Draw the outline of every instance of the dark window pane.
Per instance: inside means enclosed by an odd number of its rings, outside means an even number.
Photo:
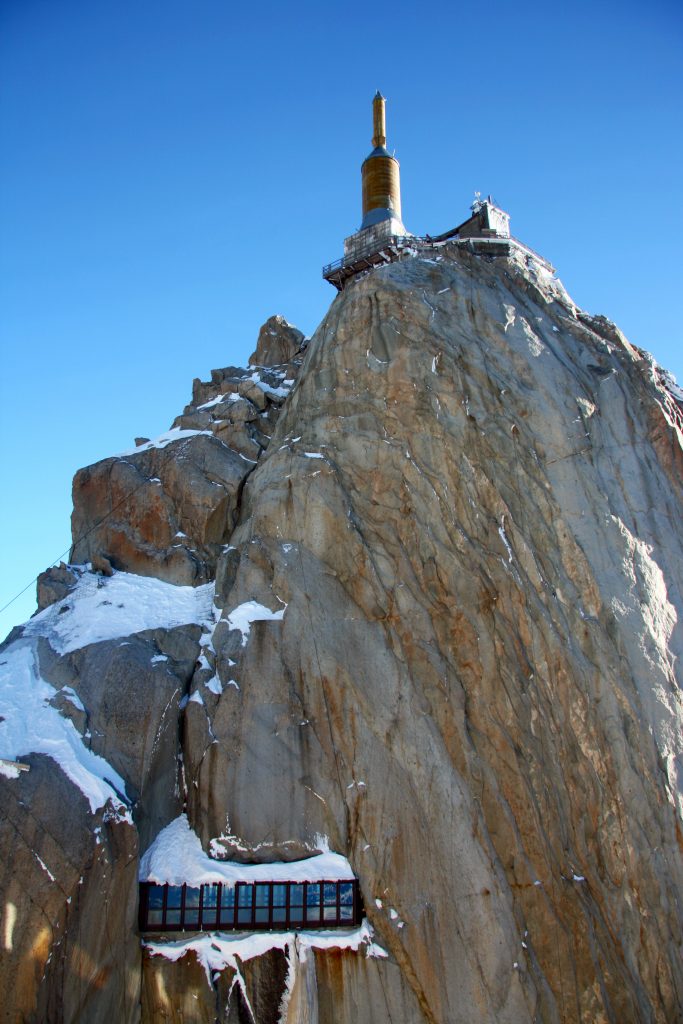
[[[218,887],[216,884],[203,885],[203,906],[205,909],[209,907],[216,907],[217,903]]]
[[[353,884],[344,882],[339,884],[340,896],[340,903],[344,905],[353,905]]]
[[[239,885],[238,890],[238,907],[251,907],[252,903],[252,899],[253,887],[250,885]]]
[[[163,901],[164,887],[159,885],[153,885],[148,887],[148,906],[150,910],[157,910],[163,908]]]
[[[196,888],[186,888],[185,907],[187,908],[199,908],[200,889]]]
[[[273,898],[272,902],[274,907],[282,907],[286,906],[286,902],[287,886],[284,884],[273,884]]]
[[[258,884],[255,886],[256,892],[256,907],[268,907],[270,900],[270,892],[271,888],[270,884]]]
[[[182,892],[182,888],[178,886],[169,886],[167,894],[167,907],[172,908],[178,908],[181,906]]]
[[[239,883],[231,887],[227,884],[207,883],[200,886],[160,885],[153,883],[142,883],[140,889],[140,899],[143,918],[142,927],[152,930],[167,928],[174,931],[203,929],[208,932],[224,928],[246,930],[269,928],[281,930],[285,928],[328,928],[336,926],[351,927],[355,919],[357,896],[357,882],[345,881],[298,883],[279,882]]]
[[[226,907],[222,906],[220,910],[220,923],[224,925],[232,925],[234,922],[234,906]]]

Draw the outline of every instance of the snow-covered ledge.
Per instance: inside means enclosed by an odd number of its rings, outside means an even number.
[[[140,860],[139,881],[160,884],[197,886],[220,883],[233,887],[237,882],[252,883],[259,881],[315,882],[329,880],[354,880],[355,876],[346,858],[337,853],[325,852],[303,860],[287,862],[271,862],[252,865],[212,859],[204,851],[198,837],[190,826],[186,815],[182,814],[163,829]]]
[[[327,851],[303,860],[287,862],[273,862],[251,865],[212,859],[204,851],[198,838],[184,813],[164,828],[141,859],[139,882],[160,885],[195,887],[220,884],[232,888],[238,883],[251,884],[258,882],[289,882],[356,881],[348,860],[339,854]],[[364,918],[358,927],[328,929],[296,929],[227,933],[217,930],[169,941],[144,941],[143,945],[149,955],[176,961],[193,951],[205,971],[210,985],[215,974],[230,966],[239,976],[239,964],[259,956],[273,949],[282,950],[290,964],[290,975],[294,970],[294,963],[305,963],[309,950],[334,948],[365,952],[366,957],[387,957],[386,951],[374,942],[372,927]]]
[[[357,929],[326,931],[268,932],[227,934],[220,932],[208,933],[174,941],[158,942],[143,940],[143,946],[151,956],[161,956],[174,962],[193,951],[205,971],[208,983],[212,985],[214,972],[219,972],[228,967],[239,973],[239,965],[274,949],[283,951],[291,963],[294,952],[299,963],[304,963],[310,950],[343,949],[356,952],[364,951],[366,957],[385,958],[389,955],[383,948],[373,941],[373,929],[366,919]]]

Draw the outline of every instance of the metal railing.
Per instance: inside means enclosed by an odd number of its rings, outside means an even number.
[[[352,253],[346,254],[339,259],[323,267],[322,275],[325,279],[331,276],[337,271],[352,267],[359,263],[369,261],[370,257],[380,254],[384,249],[403,248],[429,249],[445,244],[446,240],[456,243],[511,243],[554,270],[551,263],[529,246],[514,236],[487,236],[459,238],[449,232],[445,235],[451,237],[438,236],[434,238],[430,236],[400,235],[392,235],[382,241],[374,243]]]
[[[359,250],[354,251],[323,267],[323,276],[327,277],[332,272],[354,264],[378,253],[387,248],[396,247],[406,247],[411,244],[424,241],[417,236],[405,235],[407,236],[391,235],[379,242],[373,243]]]

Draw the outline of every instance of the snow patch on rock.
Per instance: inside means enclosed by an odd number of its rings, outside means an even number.
[[[355,876],[346,858],[328,851],[300,861],[247,864],[212,859],[204,851],[198,837],[191,827],[186,815],[182,814],[163,829],[140,860],[140,881],[177,885],[185,883],[192,886],[219,882],[232,887],[236,882],[277,881],[294,881],[353,880]]]
[[[277,611],[273,612],[264,605],[252,600],[241,604],[228,614],[227,620],[231,629],[239,630],[242,635],[242,646],[246,646],[252,623],[256,621],[279,621],[283,618],[287,605]]]
[[[120,458],[128,456],[155,448],[159,449],[163,449],[168,445],[179,440],[184,440],[201,434],[209,436],[214,436],[212,432],[207,430],[187,429],[175,427],[160,435],[156,438],[134,448],[119,453],[115,458]]]
[[[88,572],[83,572],[75,588],[66,598],[43,610],[24,626],[24,637],[45,637],[58,654],[64,654],[91,644],[157,628],[171,628],[187,624],[213,624],[214,583],[209,583],[199,587],[177,586],[152,578],[117,571],[108,579]]]
[[[241,977],[239,964],[255,958],[273,949],[285,951],[296,949],[299,958],[303,963],[310,949],[346,949],[354,951],[365,950],[366,957],[386,958],[387,952],[373,941],[373,932],[369,923],[365,921],[358,928],[351,930],[292,932],[273,932],[230,935],[223,933],[212,933],[189,939],[169,942],[145,942],[144,946],[152,956],[162,956],[174,963],[192,951],[205,971],[208,984],[212,985],[214,973],[230,967]]]
[[[93,813],[111,801],[119,817],[130,821],[128,811],[121,798],[125,795],[125,782],[106,760],[87,748],[71,720],[62,716],[50,702],[58,691],[40,676],[35,639],[20,638],[0,654],[0,758],[12,761],[33,753],[43,754],[52,758],[85,796]],[[5,770],[0,761],[0,773],[14,779],[17,773]]]

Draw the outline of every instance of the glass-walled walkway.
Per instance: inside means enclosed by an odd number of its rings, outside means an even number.
[[[362,908],[357,880],[347,881],[298,882],[266,882],[226,884],[205,884],[198,887],[164,885],[140,883],[139,923],[141,931],[258,930],[295,930],[355,926],[361,923]]]

